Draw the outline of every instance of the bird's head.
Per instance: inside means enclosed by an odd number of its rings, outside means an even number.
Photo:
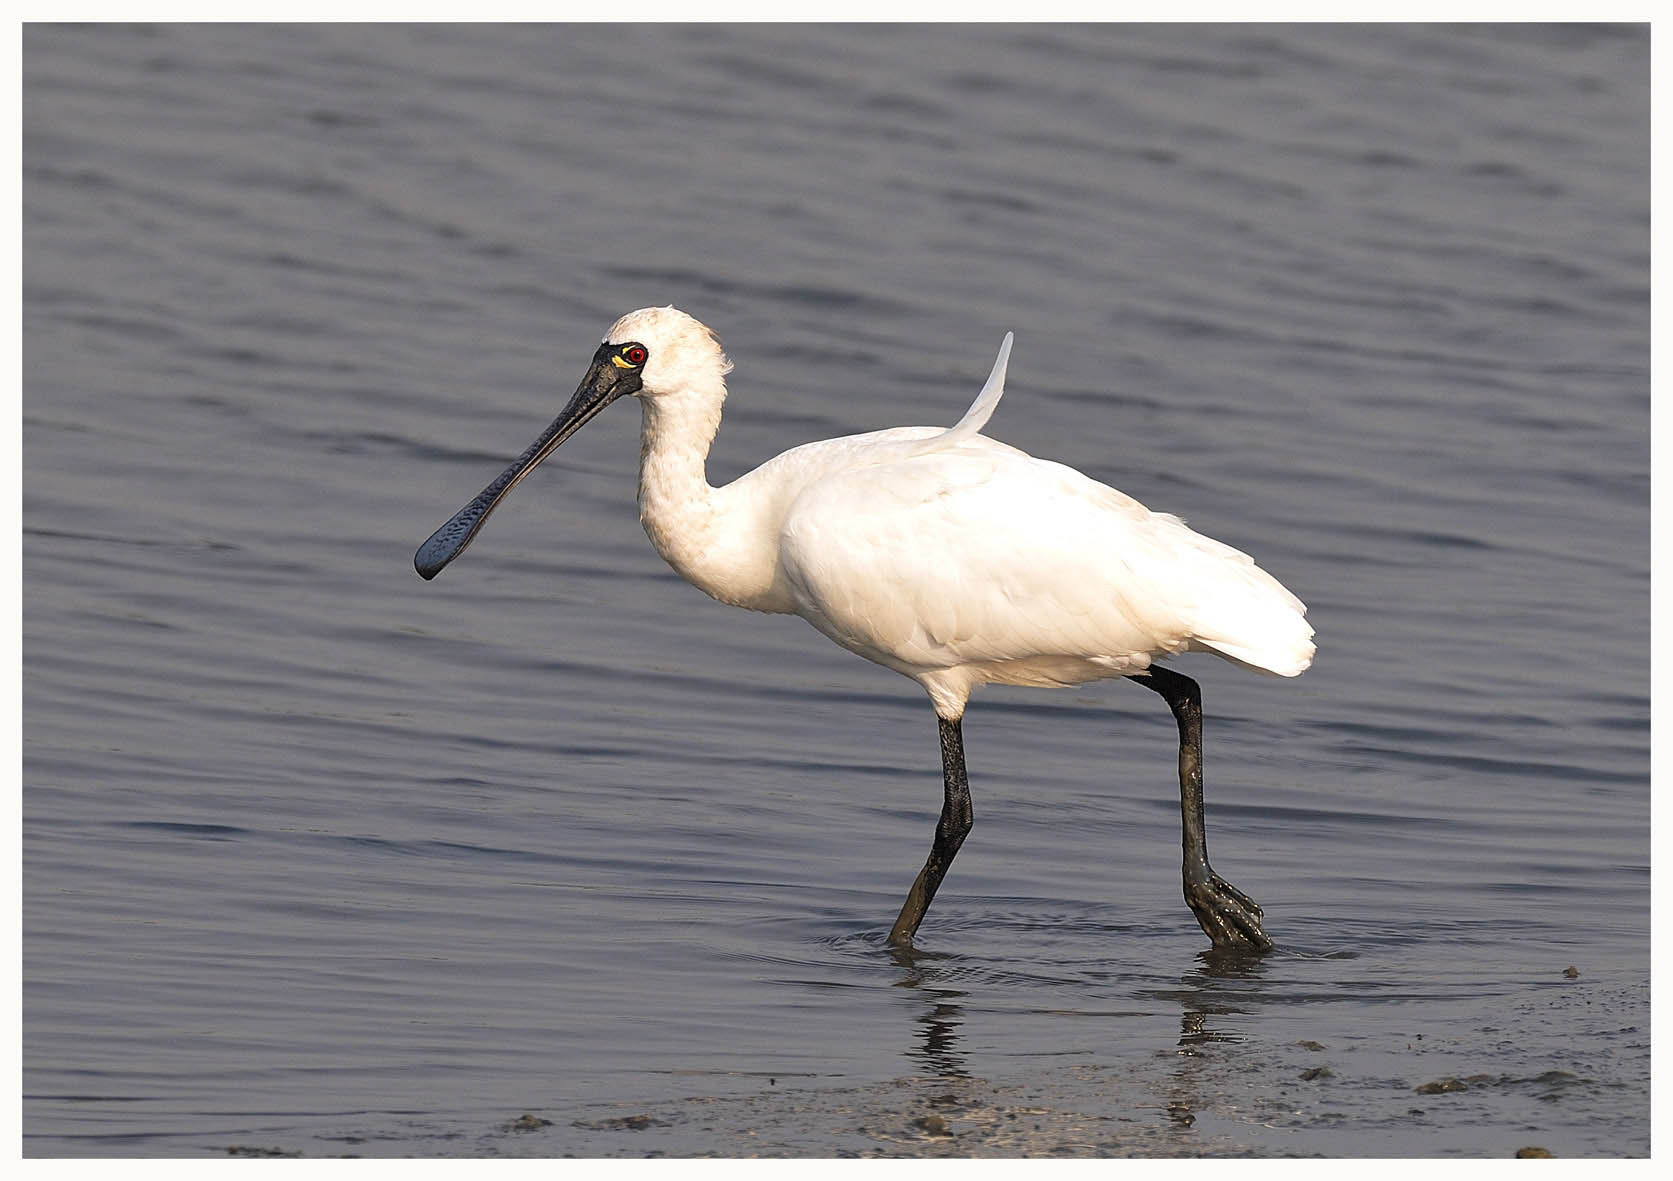
[[[676,394],[697,387],[711,387],[732,368],[711,328],[673,306],[637,310],[619,318],[607,333],[588,374],[588,380],[618,378],[623,386],[620,392],[655,398]],[[620,372],[595,374],[595,370],[606,365]]]
[[[703,399],[718,421],[719,404],[725,393],[723,376],[732,368],[712,330],[689,315],[671,306],[634,311],[616,321],[593,356],[590,366],[571,399],[548,429],[482,493],[433,534],[417,551],[414,561],[417,572],[428,581],[466,548],[494,508],[517,483],[603,408],[623,396],[641,396],[647,403],[688,393]]]

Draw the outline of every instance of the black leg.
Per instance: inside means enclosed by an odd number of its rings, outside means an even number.
[[[929,856],[912,886],[887,940],[895,946],[909,946],[948,868],[973,824],[973,810],[966,775],[960,722],[939,719],[945,798]]]
[[[1179,771],[1181,793],[1184,896],[1199,923],[1216,947],[1267,952],[1274,946],[1261,927],[1261,907],[1214,872],[1207,858],[1201,742],[1202,718],[1200,687],[1193,679],[1153,664],[1147,674],[1128,678],[1164,696],[1177,720],[1180,737]]]

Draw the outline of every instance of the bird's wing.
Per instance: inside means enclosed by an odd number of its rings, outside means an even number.
[[[787,514],[779,551],[801,612],[836,641],[893,667],[931,668],[1055,655],[1122,660],[1141,653],[1177,650],[1188,642],[1190,603],[1169,585],[1170,539],[1143,505],[1062,465],[1041,461],[985,439],[972,439],[965,446],[830,476],[805,490]]]

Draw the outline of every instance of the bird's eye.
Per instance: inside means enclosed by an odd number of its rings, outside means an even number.
[[[648,356],[647,350],[641,345],[634,344],[626,347],[622,350],[621,356],[632,365],[639,366],[644,364]]]

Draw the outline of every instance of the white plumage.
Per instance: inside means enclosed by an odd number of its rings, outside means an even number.
[[[669,307],[632,313],[612,326],[608,341],[674,339],[682,373],[655,373],[657,348],[645,368],[640,505],[645,529],[660,553],[690,582],[721,601],[761,611],[797,613],[841,646],[920,681],[945,719],[961,718],[970,691],[980,684],[1067,685],[1143,672],[1156,656],[1203,649],[1288,677],[1307,668],[1314,650],[1303,604],[1247,556],[1059,463],[1041,460],[979,433],[1002,397],[1011,341],[1008,335],[987,384],[965,417],[952,428],[906,427],[815,442],[789,450],[723,488],[710,488],[701,466],[719,423],[729,364],[707,328]]]
[[[1286,677],[1307,669],[1315,650],[1303,603],[1245,555],[1064,465],[1038,459],[980,433],[1002,396],[1012,338],[1007,335],[988,381],[963,419],[950,428],[904,427],[810,443],[785,452],[722,488],[709,486],[704,463],[720,422],[730,364],[710,329],[670,306],[633,312],[613,324],[582,387],[546,436],[418,551],[419,572],[430,578],[461,551],[505,492],[606,403],[625,393],[639,396],[643,408],[639,499],[642,523],[656,550],[688,581],[720,601],[764,612],[794,612],[843,647],[916,680],[929,693],[943,728],[943,754],[948,757],[949,725],[959,765],[946,765],[949,811],[958,788],[969,811],[957,726],[972,690],[985,682],[1054,687],[1123,676],[1143,677],[1179,710],[1187,678],[1148,673],[1155,658],[1202,650]],[[1263,948],[1258,907],[1209,872],[1204,848],[1196,875],[1214,897],[1191,902],[1215,942]],[[939,831],[921,907],[896,924],[897,942],[907,942],[951,857]],[[1227,935],[1203,914],[1237,909],[1230,896],[1254,912]],[[1186,789],[1186,894],[1192,895],[1190,788]],[[1196,808],[1200,827],[1200,752]]]

